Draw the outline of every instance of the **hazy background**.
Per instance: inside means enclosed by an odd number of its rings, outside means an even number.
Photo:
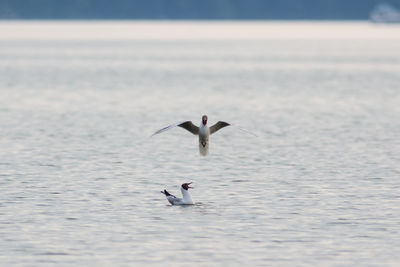
[[[400,266],[400,138],[400,28],[399,24],[375,24],[367,21],[372,10],[382,2],[378,0],[242,0],[119,0],[0,0],[0,266],[166,266],[293,266]],[[211,125],[222,119],[258,133],[258,138],[250,137],[228,126],[211,137],[210,154],[206,157],[199,156],[197,139],[178,127],[164,134],[149,138],[154,131],[174,122],[190,120],[198,124],[202,114],[207,114]],[[179,184],[194,181],[192,194],[195,205],[188,207],[171,206],[160,192],[164,188],[180,196]],[[384,1],[399,10],[400,0]]]
[[[368,22],[190,21],[7,21],[0,24],[0,266],[164,266],[302,266],[399,266],[400,258],[400,153],[400,93],[400,28],[396,25],[376,25]],[[196,138],[178,127],[153,138],[148,138],[154,131],[175,121],[192,120],[197,125],[203,113],[209,115],[209,125],[223,119],[258,133],[258,139],[236,131],[233,127],[226,127],[211,137],[209,156],[200,157]],[[194,181],[192,195],[196,205],[185,207],[170,206],[159,190],[166,189],[180,196],[179,185],[185,181]]]
[[[7,19],[286,19],[339,20],[363,20],[368,19],[371,10],[379,4],[386,3],[396,8],[400,8],[400,0],[273,0],[201,0],[119,0],[113,1],[101,0],[0,0],[0,18]]]

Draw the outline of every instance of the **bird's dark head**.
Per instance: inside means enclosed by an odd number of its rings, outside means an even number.
[[[202,116],[202,121],[203,125],[206,125],[207,123],[208,117],[205,115]]]
[[[190,189],[188,188],[192,188],[194,187],[190,187],[190,185],[192,182],[188,183],[186,183],[182,184],[182,188],[186,190]]]

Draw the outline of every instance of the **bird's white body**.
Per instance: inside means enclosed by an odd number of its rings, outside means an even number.
[[[207,155],[209,148],[209,142],[210,130],[208,126],[206,125],[201,124],[201,125],[199,128],[199,134],[198,132],[199,138],[199,148],[200,154],[204,156]]]
[[[181,203],[184,205],[192,205],[193,203],[191,196],[188,190],[186,190],[181,187],[181,191],[182,195]]]

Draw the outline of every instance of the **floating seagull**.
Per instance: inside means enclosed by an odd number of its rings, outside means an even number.
[[[166,197],[170,204],[171,203],[173,205],[192,205],[193,203],[191,196],[188,190],[190,188],[194,188],[189,186],[192,182],[189,183],[185,183],[181,185],[181,188],[182,198],[178,198],[168,192],[167,190],[161,191]]]
[[[199,148],[200,154],[204,156],[207,155],[209,147],[209,136],[222,128],[228,126],[232,125],[228,123],[223,121],[218,121],[217,123],[210,127],[207,126],[207,122],[208,118],[205,114],[202,117],[202,123],[199,128],[190,121],[187,121],[175,124],[170,125],[159,130],[155,132],[152,136],[163,132],[177,126],[181,127],[187,130],[193,134],[199,136]],[[241,130],[256,136],[256,135],[242,128],[238,127]]]

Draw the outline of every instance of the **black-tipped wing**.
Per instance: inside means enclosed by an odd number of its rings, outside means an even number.
[[[210,134],[212,134],[216,132],[220,129],[222,128],[230,125],[229,123],[222,121],[218,121],[217,123],[210,127]]]
[[[245,129],[235,125],[233,125],[223,121],[219,121],[214,125],[210,127],[210,134],[212,134],[219,130],[220,129],[227,126],[231,126],[237,128],[242,131],[252,135],[256,137],[258,137],[257,135]]]
[[[183,128],[187,130],[193,134],[196,135],[199,133],[199,127],[195,126],[191,121],[188,121],[184,122],[178,125],[178,126]]]
[[[235,127],[244,132],[254,136],[254,137],[258,137],[259,136],[255,134],[250,131],[235,125],[231,125],[234,127]]]
[[[159,191],[162,193],[168,197],[169,196],[170,197],[177,198],[175,196],[171,194],[166,190],[164,188],[164,191]]]
[[[170,125],[163,128],[157,131],[153,134],[151,135],[153,136],[175,127],[178,126],[183,128],[187,130],[193,134],[196,135],[198,134],[199,128],[196,126],[190,121],[184,121],[186,122],[182,122]]]

